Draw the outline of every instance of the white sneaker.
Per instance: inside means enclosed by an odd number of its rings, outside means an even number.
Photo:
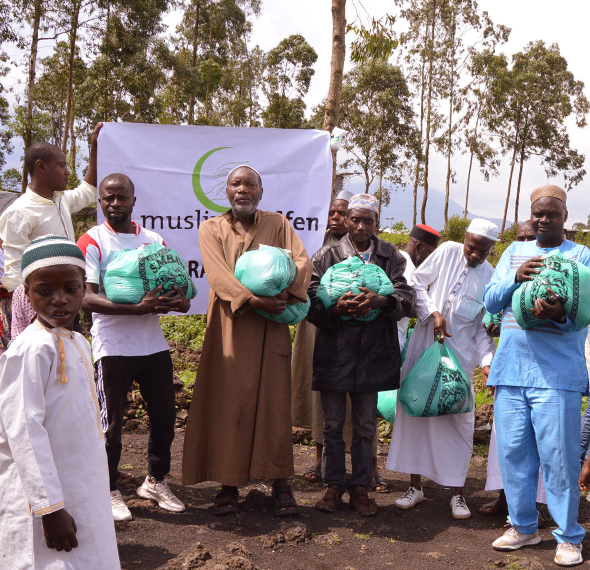
[[[182,512],[185,510],[185,506],[173,493],[168,486],[167,481],[156,481],[153,477],[147,476],[142,485],[138,488],[136,492],[140,497],[156,501],[161,508],[173,512]]]
[[[456,495],[452,497],[450,504],[452,511],[452,516],[456,519],[464,520],[465,519],[469,519],[471,516],[471,512],[466,503],[465,499],[463,495]]]
[[[511,527],[500,537],[494,541],[492,545],[495,550],[504,551],[510,551],[519,549],[525,546],[538,544],[542,540],[537,531],[533,534],[521,534],[516,528]]]
[[[424,494],[422,489],[419,490],[411,486],[407,491],[404,496],[399,499],[395,500],[395,507],[405,510],[413,508],[416,504],[421,503],[424,499]]]
[[[114,521],[120,522],[121,521],[129,521],[133,520],[133,516],[128,508],[125,503],[122,495],[120,491],[117,490],[110,493],[112,510],[113,516]]]
[[[583,562],[582,553],[582,544],[565,543],[561,543],[557,545],[556,555],[553,561],[560,566],[571,566],[580,564]]]

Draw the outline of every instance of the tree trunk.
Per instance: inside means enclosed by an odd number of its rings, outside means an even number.
[[[76,170],[76,147],[75,124],[75,96],[72,94],[71,109],[70,134],[70,148],[69,159],[72,170],[74,173]]]
[[[473,159],[474,152],[472,151],[471,150],[470,156],[470,160],[469,164],[467,181],[466,190],[466,195],[464,213],[464,217],[467,217],[468,211],[468,201],[469,197],[470,181]]]
[[[345,12],[346,0],[332,0],[332,49],[330,78],[323,129],[331,133],[338,122],[342,90],[343,78],[343,71],[346,47],[345,43],[346,23]],[[337,153],[334,149],[332,153],[333,164],[332,173],[332,189],[331,194],[333,199],[335,196],[335,184]]]
[[[42,0],[35,0],[33,7],[34,11],[33,18],[33,29],[30,53],[27,93],[27,113],[25,123],[23,142],[25,151],[32,143],[32,129],[33,115],[34,93],[37,55],[39,38],[39,30],[42,13]],[[23,171],[21,191],[25,192],[28,182],[28,173],[23,166]]]
[[[103,95],[104,99],[103,110],[103,121],[107,122],[108,114],[108,67],[109,66],[105,65],[104,82],[104,90]],[[108,54],[108,48],[110,41],[109,25],[110,19],[110,2],[111,1],[107,0],[106,24],[105,31],[105,46]]]
[[[478,112],[474,132],[474,139],[471,143],[470,160],[468,172],[466,191],[465,207],[464,212],[464,217],[467,217],[468,213],[468,202],[469,198],[470,182],[474,152],[473,147],[474,141],[477,141],[477,135],[481,112],[481,104],[478,108]]]
[[[416,225],[417,217],[417,199],[420,176],[421,154],[421,150],[423,134],[424,112],[424,106],[425,88],[424,75],[426,63],[426,59],[422,59],[422,65],[420,75],[420,146],[418,149],[416,159],[416,166],[413,193],[413,216],[412,227]],[[424,38],[426,39],[428,32],[428,21],[425,26]]]
[[[197,0],[196,7],[195,23],[193,31],[193,36],[192,55],[191,66],[194,75],[197,65],[198,36],[199,26],[200,6],[200,2]],[[194,116],[195,102],[194,89],[191,89],[189,97],[188,119],[187,122],[190,125],[194,124]]]
[[[68,77],[67,95],[64,128],[61,147],[63,152],[66,153],[69,133],[70,133],[70,122],[74,120],[72,112],[73,84],[75,53],[80,7],[81,9],[81,2],[76,2],[73,7],[73,11],[71,19],[71,24],[69,48]]]
[[[510,172],[509,181],[505,206],[502,225],[501,230],[502,234],[505,230],[507,215],[509,202],[511,191],[511,186],[516,157],[517,149],[516,144],[515,146],[511,162],[511,168]]]
[[[383,189],[382,185],[383,175],[383,171],[382,167],[380,167],[379,176],[379,187],[378,208],[378,221],[382,220],[381,219],[382,200],[383,196],[382,197]]]
[[[451,168],[452,142],[452,126],[454,98],[454,89],[455,77],[454,73],[455,69],[455,32],[456,28],[455,19],[455,15],[453,12],[453,18],[451,26],[452,30],[451,38],[453,47],[450,63],[450,69],[451,77],[450,82],[449,107],[448,133],[447,150],[447,167],[445,193],[444,218],[444,229],[446,232],[448,225],[448,213],[450,190]]]
[[[515,205],[515,219],[514,223],[518,224],[519,201],[521,184],[523,168],[525,156],[525,145],[523,140],[520,156],[519,174],[518,178],[516,194]]]
[[[428,184],[429,162],[430,139],[431,121],[432,99],[433,67],[434,53],[435,26],[436,16],[436,0],[434,0],[432,6],[432,13],[430,45],[429,61],[428,80],[427,113],[425,155],[424,160],[425,164],[424,171],[424,192],[421,211],[421,223],[426,225],[426,207],[428,196]]]

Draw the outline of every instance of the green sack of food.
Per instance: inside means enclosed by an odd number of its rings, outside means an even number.
[[[176,251],[158,243],[154,243],[142,246],[136,249],[118,251],[107,268],[104,279],[105,292],[108,299],[115,303],[139,303],[144,296],[150,291],[161,285],[163,292],[170,291],[175,286],[179,287],[189,300],[196,296],[197,290],[184,263]]]
[[[378,395],[377,411],[379,416],[392,424],[394,423],[398,394],[398,390],[391,390],[389,391],[379,392]]]
[[[489,311],[486,311],[482,321],[484,328],[488,328],[492,324],[500,329],[501,327],[502,312],[498,313],[492,315]]]
[[[412,328],[408,330],[407,335],[407,339],[402,352],[401,357],[401,361],[400,366],[403,366],[406,356],[410,340],[415,328]]]
[[[296,272],[296,267],[287,250],[276,247],[261,245],[258,250],[247,251],[238,258],[235,267],[234,274],[240,283],[255,295],[269,297],[273,297],[289,287],[295,278]]]
[[[537,298],[547,299],[549,287],[562,301],[566,312],[581,330],[590,324],[590,269],[576,261],[565,258],[558,250],[546,254],[543,261],[544,266],[534,279],[522,284],[512,295],[512,307],[516,321],[524,330],[547,321],[541,321],[534,316],[531,311]]]
[[[356,294],[362,293],[358,287],[363,287],[384,296],[393,294],[395,290],[393,285],[385,272],[377,265],[366,263],[356,255],[330,267],[322,277],[316,293],[323,305],[328,308],[336,304],[340,297],[350,291]],[[381,313],[380,309],[374,309],[361,317],[355,317],[355,320],[367,322],[375,319]],[[352,317],[342,317],[343,320],[350,320]]]
[[[434,342],[428,349],[424,351],[420,358],[405,376],[400,387],[398,397],[406,414],[413,417],[426,417],[457,414],[471,412],[474,408],[474,400],[470,381],[453,352],[442,343]]]
[[[279,323],[283,323],[291,325],[297,324],[306,318],[310,307],[310,300],[308,295],[306,302],[298,302],[292,305],[288,304],[285,310],[280,314],[271,314],[259,309],[254,309],[256,313],[261,315],[268,319]]]

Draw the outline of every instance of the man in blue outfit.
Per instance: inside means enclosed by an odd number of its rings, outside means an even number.
[[[590,267],[590,249],[563,239],[563,228],[567,219],[566,192],[557,186],[549,185],[535,189],[531,195],[531,221],[537,241],[515,242],[504,252],[484,295],[484,303],[491,314],[503,310],[502,331],[497,352],[489,376],[488,385],[496,387],[495,414],[499,461],[512,527],[492,544],[496,550],[513,550],[540,542],[536,501],[538,470],[541,465],[549,510],[558,527],[553,533],[558,543],[555,562],[563,567],[582,563],[582,541],[586,533],[578,523],[579,497],[578,478],[580,471],[580,421],[581,399],[588,386],[588,376],[584,355],[584,346],[587,329],[580,330],[564,311],[561,301],[557,300],[552,304],[542,299],[536,299],[533,315],[545,321],[524,331],[517,323],[511,307],[512,294],[521,284],[534,279],[542,266],[543,255],[558,249],[563,256]]]

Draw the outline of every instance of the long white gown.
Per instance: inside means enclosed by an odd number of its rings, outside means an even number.
[[[494,271],[487,261],[475,268],[468,268],[463,252],[463,245],[455,242],[445,242],[415,271],[411,283],[417,294],[416,310],[418,322],[410,341],[402,373],[402,379],[418,360],[422,354],[434,341],[434,323],[431,315],[438,310],[445,318],[447,330],[453,336],[445,340],[446,345],[454,352],[467,375],[471,377],[477,364],[482,366],[491,365],[496,346],[483,327],[482,320],[485,309],[482,302],[484,290]],[[387,465],[388,470],[423,475],[442,485],[461,488],[465,482],[473,446],[474,413],[422,418],[411,417],[406,414],[398,401]]]
[[[48,329],[36,321],[27,327],[0,358],[0,570],[120,570],[110,498],[104,435],[100,429],[99,407],[95,391],[89,344],[82,335],[63,329]],[[79,546],[68,553],[49,549],[45,543],[41,516],[65,508],[76,522]],[[60,343],[65,356],[65,378],[60,373]]]

